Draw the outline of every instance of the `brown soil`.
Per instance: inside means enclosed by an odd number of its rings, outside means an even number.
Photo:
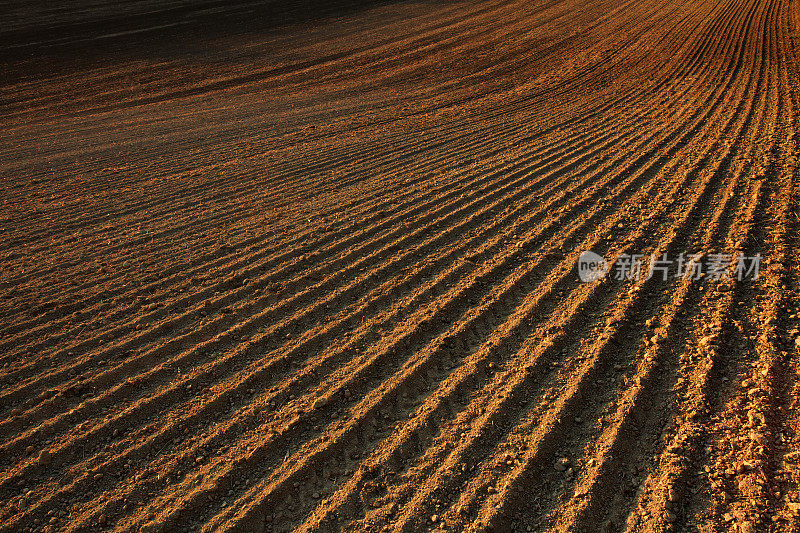
[[[794,0],[478,0],[318,5],[168,1],[87,3],[87,10],[46,9],[28,0],[17,4],[0,33],[0,203],[0,531],[741,531],[800,531],[800,276],[797,192],[799,6]],[[580,282],[577,258],[586,249],[612,260],[621,254],[738,253],[763,256],[759,279],[660,278]]]

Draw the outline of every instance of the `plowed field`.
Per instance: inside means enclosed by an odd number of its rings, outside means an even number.
[[[799,5],[793,0],[529,0],[395,1],[361,4],[160,1],[43,3],[1,2],[0,68],[0,531],[738,531],[800,531],[800,264],[798,260]],[[761,257],[758,277],[728,269],[718,276],[614,275],[582,283],[577,259],[590,249],[611,263],[630,254],[673,258],[696,253],[695,266],[717,255]]]

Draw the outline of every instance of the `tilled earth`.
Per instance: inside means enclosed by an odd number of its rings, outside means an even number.
[[[798,2],[791,0],[527,0],[394,1],[356,5],[142,1],[71,2],[73,10],[28,0],[0,5],[9,22],[0,31],[0,531],[720,531],[800,531],[800,264],[798,260]],[[759,275],[613,276],[584,284],[578,274],[578,257],[588,249],[613,262],[626,254],[761,256]]]

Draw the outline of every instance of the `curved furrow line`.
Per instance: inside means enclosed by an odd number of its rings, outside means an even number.
[[[457,439],[456,438],[456,440],[457,440]]]
[[[753,287],[740,287],[741,283],[727,293],[716,294],[717,302],[704,305],[715,310],[696,328],[695,339],[700,339],[698,350],[681,356],[687,365],[691,365],[684,371],[686,384],[679,394],[684,400],[677,418],[678,424],[668,450],[662,454],[659,468],[653,472],[645,485],[637,513],[631,516],[628,523],[629,528],[663,529],[676,520],[691,519],[683,501],[704,490],[702,484],[692,480],[693,472],[688,471],[696,462],[706,439],[705,419],[723,399],[714,397],[712,391],[720,389],[720,373],[722,382],[738,375],[748,358],[742,350],[746,344],[746,337],[735,342],[731,333],[741,327],[740,322],[730,316],[736,302],[754,301],[755,296],[740,294],[745,290],[753,291]],[[753,226],[757,226],[756,219],[762,207],[756,207],[744,216],[736,233],[728,239],[728,252],[739,252],[745,243],[753,241]],[[753,205],[762,206],[768,198],[762,187],[763,181],[756,180],[751,195]],[[776,127],[779,115],[770,112],[772,132]],[[751,244],[746,251],[752,256],[758,250]],[[763,66],[766,62],[762,61],[761,79],[766,79]],[[754,168],[748,164],[743,171],[752,172]],[[721,349],[726,351],[725,357],[720,356]],[[739,370],[731,369],[734,364]],[[765,135],[759,131],[756,136]]]
[[[776,184],[772,214],[775,225],[771,230],[767,241],[770,251],[761,285],[764,291],[763,304],[758,317],[761,327],[755,346],[756,361],[727,410],[721,414],[721,421],[741,421],[727,436],[729,440],[716,442],[713,450],[715,467],[723,461],[736,466],[723,471],[725,478],[718,474],[710,476],[716,491],[711,494],[711,518],[723,523],[735,522],[740,528],[754,528],[761,529],[772,526],[772,518],[781,518],[768,509],[778,507],[781,496],[779,480],[775,469],[780,460],[786,436],[780,433],[782,411],[789,403],[786,389],[787,361],[791,353],[791,340],[782,324],[787,321],[786,312],[792,300],[790,269],[788,262],[788,232],[794,192],[794,171],[787,172],[786,163],[777,161],[781,149],[779,141],[773,140],[770,154],[766,155],[767,175],[783,174],[784,179]],[[780,103],[776,108],[779,112],[782,107]]]
[[[779,523],[789,531],[798,531],[797,517],[800,513],[800,472],[798,468],[797,445],[800,435],[800,412],[797,399],[800,395],[800,344],[797,324],[798,310],[798,263],[791,261],[784,284],[786,305],[782,319],[790,338],[787,349],[790,353],[783,369],[782,394],[774,409],[779,420],[774,431],[774,453],[771,463],[771,479],[775,486],[775,498],[766,513],[774,522]],[[779,47],[779,60],[783,67],[781,74],[782,89],[785,95],[787,124],[786,135],[782,148],[782,175],[789,176],[793,186],[789,189],[791,205],[797,206],[796,196],[798,175],[797,162],[798,153],[797,138],[797,123],[798,97],[794,89],[797,83],[797,47],[794,41],[796,37],[797,3],[792,6],[783,6],[781,11],[780,38],[785,47]],[[797,250],[797,216],[787,219],[787,250]]]
[[[338,73],[342,71],[342,68],[336,63],[331,63],[330,66],[335,69],[334,72]],[[305,70],[301,70],[294,75],[309,76],[312,72]],[[512,15],[512,20],[514,21],[518,20],[519,16]],[[281,85],[285,85],[287,83],[287,79],[281,80]],[[225,86],[230,84],[226,82],[221,85]],[[586,8],[586,6],[582,6],[582,10]],[[247,76],[248,79],[253,76]],[[458,103],[463,103],[463,101],[459,101]],[[473,38],[477,38],[477,36],[473,36]],[[555,4],[559,4],[556,1]],[[258,77],[258,75],[255,76]]]
[[[541,376],[547,373],[547,365],[552,364],[564,346],[572,342],[564,337],[564,329],[571,331],[587,331],[596,326],[603,316],[584,324],[574,324],[580,320],[580,315],[590,309],[604,308],[602,304],[593,300],[598,298],[599,286],[585,285],[586,291],[578,290],[574,292],[587,292],[578,296],[570,296],[570,303],[565,306],[571,311],[565,312],[559,307],[557,317],[542,318],[542,323],[558,324],[558,327],[552,326],[543,333],[526,338],[524,332],[515,334],[524,340],[525,348],[520,350],[522,363],[513,366],[508,360],[501,362],[502,367],[497,372],[490,385],[485,386],[480,392],[491,395],[504,388],[511,372],[518,372],[524,363],[527,380],[536,380],[536,375]],[[357,475],[347,482],[349,493],[343,494],[338,492],[330,498],[331,503],[322,513],[318,511],[303,528],[315,531],[323,521],[342,515],[342,509],[355,504],[352,500],[363,487],[364,480],[363,476]],[[446,455],[453,443],[469,439],[471,446],[486,446],[487,436],[479,433],[467,437],[463,431],[459,438],[456,433],[462,429],[469,429],[467,420],[453,421],[452,427],[447,427],[449,433],[436,437],[440,449],[435,450],[442,455]],[[391,451],[384,451],[376,459],[368,461],[374,464],[389,464],[398,463],[402,465],[401,470],[412,472],[414,476],[409,486],[399,488],[409,497],[417,490],[420,484],[428,484],[418,477],[421,471],[419,466],[409,466],[406,454],[401,457],[392,457]],[[485,411],[478,406],[492,405],[491,401],[482,397],[471,396],[472,407],[464,406],[459,418],[477,417],[479,413]],[[482,347],[486,359],[492,360],[496,357],[493,352],[514,351],[502,341],[494,341]],[[462,460],[449,460],[450,467],[475,463],[475,457],[471,456],[467,461],[466,452]],[[385,503],[390,503],[396,508],[398,500],[404,499],[389,487],[387,490],[391,495]],[[533,312],[526,305],[515,311],[515,315],[528,319]],[[491,425],[500,428],[512,425],[506,420],[495,419]],[[500,329],[504,333],[519,328],[522,321],[510,326],[503,325]],[[533,357],[528,354],[540,348],[543,353]],[[503,390],[498,394],[498,398],[503,398],[508,394],[508,390]],[[506,406],[502,410],[505,418],[511,410]],[[529,390],[541,390],[543,386],[529,386]],[[601,301],[610,297],[615,293],[611,292],[602,296]],[[418,440],[415,445],[424,450],[424,445]],[[569,327],[563,328],[559,322],[563,320]],[[525,329],[537,330],[526,324]],[[542,355],[551,352],[549,358]],[[521,403],[535,403],[530,400]],[[509,404],[513,406],[513,400],[509,400]],[[371,527],[376,527],[375,523],[371,523]],[[400,475],[397,471],[392,476]],[[360,476],[360,481],[353,481]],[[677,186],[672,192],[679,190]],[[456,448],[462,446],[456,443]],[[488,420],[484,420],[484,427]]]
[[[192,196],[193,191],[200,192],[204,190],[203,186],[198,186],[193,189],[185,189],[173,195],[173,196],[162,199],[160,203],[168,205],[168,199],[176,200],[181,199],[187,196]],[[259,191],[255,187],[263,187],[263,183],[259,183],[239,194],[241,201],[245,202],[248,194],[252,194]],[[216,196],[217,199],[225,200],[228,203],[231,199],[230,194],[223,192],[219,192]],[[137,213],[141,211],[143,206],[141,205],[135,205],[128,213]],[[227,181],[233,184],[237,183],[237,177],[230,177]],[[163,220],[170,221],[169,216],[175,213],[170,214],[165,214]],[[9,280],[15,283],[19,283],[25,280],[21,279],[14,280]],[[114,216],[119,216],[126,213],[117,212]],[[279,183],[280,186],[285,186],[285,183]],[[41,275],[43,272],[36,272],[37,275]],[[52,228],[48,228],[47,231],[52,231]],[[74,229],[81,226],[76,226],[71,229]],[[87,225],[82,222],[78,224]],[[215,162],[216,166],[219,163]],[[48,272],[54,272],[52,270]],[[103,219],[98,220],[102,221]]]
[[[706,477],[711,477],[712,488],[717,482],[716,473],[706,466],[704,471],[694,471],[712,449],[705,444],[714,431],[707,426],[717,418],[714,409],[725,401],[724,382],[743,372],[750,363],[743,344],[737,344],[730,332],[741,327],[740,321],[729,318],[735,307],[753,299],[753,295],[743,294],[756,288],[738,282],[733,287],[720,284],[717,291],[707,295],[705,306],[713,311],[694,328],[690,348],[681,356],[684,366],[681,386],[675,394],[681,398],[681,407],[676,414],[674,428],[666,430],[663,437],[669,444],[659,458],[657,467],[645,484],[636,513],[629,518],[628,527],[632,530],[662,530],[683,524],[691,525],[694,519],[689,513],[699,503],[690,501],[693,496],[705,491]],[[757,206],[772,200],[762,186],[763,182],[756,181],[751,197]],[[749,225],[742,225],[737,238],[739,243],[753,241]],[[757,220],[758,213],[755,209],[749,216],[752,221]],[[733,247],[727,250],[737,251],[736,241],[732,241]],[[716,391],[721,380],[723,384],[721,393]],[[701,478],[696,481],[691,478],[696,475]]]
[[[414,206],[414,210],[399,211],[394,217],[387,220],[382,220],[378,217],[374,217],[380,221],[379,229],[386,229],[398,224],[407,218],[412,217],[426,207],[430,206],[431,202],[435,202],[437,200],[429,201],[420,206]],[[338,247],[328,251],[330,255],[352,244],[357,237],[349,235],[341,242],[337,243]],[[323,251],[327,251],[324,249],[320,250],[316,245],[310,245],[298,251],[304,255],[310,252]],[[459,191],[457,186],[457,190],[448,196],[451,200],[458,201],[459,195],[463,195],[463,191]],[[248,256],[245,260],[254,261],[260,258],[257,256]],[[151,286],[144,288],[151,292],[156,289]],[[540,155],[543,157],[550,151],[548,149]],[[482,181],[485,188],[492,187]],[[443,186],[440,190],[447,190],[447,186]],[[508,166],[509,170],[513,169],[513,166]],[[454,187],[450,185],[449,189],[452,190]],[[474,183],[469,185],[476,185]]]
[[[0,205],[0,531],[34,533],[61,531],[662,531],[800,531],[800,456],[797,452],[800,379],[800,267],[793,263],[797,244],[797,58],[800,5],[794,0],[623,0],[464,0],[459,3],[367,3],[267,25],[246,13],[202,16],[179,28],[36,50],[32,55],[9,53],[1,60],[12,80],[0,89],[6,101]],[[697,252],[689,268],[734,256],[726,278],[678,276],[674,258]],[[586,249],[599,253],[613,269],[602,281],[582,282]],[[763,258],[760,278],[737,278],[739,253]],[[643,253],[641,277],[619,277],[614,260]],[[647,277],[650,253],[674,259],[665,277]],[[14,8],[15,16],[41,16],[34,4]],[[113,12],[115,0],[93,0],[100,12]],[[65,11],[47,7],[47,21]],[[92,21],[74,31],[102,29]]]
[[[712,384],[723,372],[724,363],[718,351],[727,347],[719,342],[726,327],[723,319],[731,310],[744,288],[740,283],[720,283],[706,293],[702,301],[696,306],[697,312],[703,319],[687,333],[691,347],[679,355],[682,364],[681,375],[673,391],[680,402],[675,419],[676,428],[667,423],[659,439],[662,452],[653,457],[654,469],[642,486],[637,508],[627,519],[627,529],[634,531],[667,530],[683,518],[679,514],[681,501],[689,498],[688,478],[704,432],[703,418],[708,416],[715,401],[711,396]],[[754,190],[749,195],[750,217],[755,216],[756,210],[752,206],[762,206],[767,197],[760,192],[760,183],[756,182]],[[732,235],[746,239],[749,228],[743,225],[734,229]],[[706,312],[700,313],[699,309],[711,309],[710,313]]]
[[[293,471],[289,473],[287,478],[275,482],[274,488],[271,490],[278,492],[278,495],[270,495],[268,492],[266,496],[263,491],[254,489],[250,491],[250,494],[258,495],[259,501],[255,504],[257,507],[249,511],[250,513],[254,512],[258,512],[258,507],[264,507],[266,505],[262,499],[265,498],[269,498],[269,501],[273,501],[280,500],[280,492],[285,494],[287,489],[289,490],[291,479],[298,479],[302,478],[302,472],[297,472],[297,469],[292,469]],[[426,407],[418,417],[422,417],[426,415],[422,422],[419,423],[423,427],[430,427],[438,417],[437,409],[441,408],[440,404],[431,406],[430,402],[426,402]],[[298,460],[299,464],[305,467],[304,470],[309,470],[313,466],[308,465],[306,459],[310,454],[301,449],[298,453],[303,459]],[[563,266],[562,266],[557,273],[556,279],[562,282],[564,281],[566,276],[572,271],[568,269],[566,271]],[[320,461],[324,461],[326,455],[330,452],[325,444],[321,444],[321,448],[318,452],[314,452],[315,454],[323,454],[323,457],[317,459],[313,462]],[[214,519],[215,522],[220,523],[228,520],[231,516],[224,516]],[[240,512],[236,520],[247,520],[250,518],[245,514]],[[239,512],[241,499],[237,503],[236,507],[229,510],[232,512]],[[469,378],[476,370],[474,369],[465,377]],[[503,300],[504,296],[498,294],[497,299]],[[492,329],[494,322],[487,325],[490,330]],[[554,291],[556,289],[554,288],[543,294],[550,294],[550,291]],[[388,392],[388,391],[381,396],[387,396],[392,393]],[[445,354],[448,346],[444,344]],[[456,382],[456,386],[460,384],[463,387],[463,383]],[[406,381],[409,379],[405,376],[402,381]],[[513,302],[512,304],[505,304],[508,306],[513,306]],[[496,319],[501,323],[503,319]],[[347,439],[345,435],[342,439]],[[428,377],[430,380],[430,372]],[[429,388],[429,385],[424,388]],[[598,241],[592,240],[596,243]],[[487,329],[485,326],[484,331]],[[266,507],[271,507],[271,505]]]
[[[472,489],[486,491],[488,486],[489,492],[497,492],[492,488],[503,486],[502,480],[496,482],[493,478],[497,472],[503,472],[506,468],[506,462],[509,465],[518,464],[522,453],[520,446],[524,450],[527,445],[522,445],[518,446],[514,443],[521,443],[525,441],[525,437],[509,437],[506,441],[506,445],[495,447],[495,453],[489,465],[485,467],[485,473],[489,476],[490,481],[471,483]],[[511,498],[516,499],[519,503],[508,504],[508,507],[517,508],[518,512],[514,512],[506,508],[506,502],[499,503],[496,505],[503,505],[503,510],[498,512],[504,513],[506,516],[499,519],[502,521],[506,520],[501,528],[507,527],[516,523],[511,516],[518,518],[523,517],[528,513],[532,512],[532,505],[536,504],[536,509],[539,510],[542,504],[541,500],[532,502],[523,496],[508,496]],[[454,511],[445,513],[446,519],[450,524],[454,520],[458,523],[465,518],[457,515],[468,515],[475,507],[474,499],[465,500],[462,498],[454,508]],[[578,413],[568,413],[557,418],[562,424],[571,425],[568,421],[575,415],[575,420],[577,427],[571,431],[581,434],[587,430],[585,427],[580,430],[576,430],[582,425],[583,420],[592,420],[592,416],[587,413],[582,412]],[[449,461],[449,469],[465,464],[473,464],[476,458],[469,456],[463,457],[457,457]],[[557,474],[543,474],[546,479],[553,483],[558,483],[558,480],[564,477]],[[618,376],[609,379],[617,380],[619,375],[616,371],[623,368],[625,364],[615,365],[614,372],[610,372],[610,376]],[[429,496],[424,500],[438,502],[437,507],[443,501],[440,499],[436,500],[436,493]],[[445,474],[444,479],[463,477],[455,473]],[[545,400],[552,400],[558,393],[543,396]],[[536,416],[531,416],[532,420],[536,421],[540,418],[541,414],[537,412]],[[585,403],[595,406],[604,404],[593,401]],[[538,494],[543,494],[545,484],[541,490],[534,491]],[[496,463],[499,457],[505,457],[506,459]],[[575,372],[574,368],[568,367],[569,372]],[[447,489],[444,489],[440,492],[447,494]],[[449,514],[453,514],[456,516],[449,519]],[[417,512],[416,515],[419,516],[425,512]],[[523,435],[527,432],[520,431],[519,435]],[[437,479],[437,484],[445,482]],[[445,510],[448,508],[448,504],[444,503]],[[528,494],[529,492],[526,488],[523,493]],[[621,342],[617,342],[617,346],[621,346]],[[549,471],[545,465],[545,472]],[[567,445],[562,442],[562,447]],[[525,486],[530,487],[530,482]],[[607,381],[604,377],[601,381]],[[418,501],[418,503],[422,501],[421,497]],[[486,444],[480,443],[481,447]],[[503,450],[507,450],[504,455]],[[555,391],[559,390],[556,386]]]
[[[382,222],[381,227],[391,227],[392,224],[396,224],[406,217],[410,216],[409,212],[407,211],[403,213],[399,213],[393,218],[380,221]],[[155,289],[155,285],[150,285],[142,288],[138,293],[139,294],[146,292],[153,292]],[[339,244],[340,248],[352,244],[353,238],[352,237]],[[187,278],[189,274],[193,274],[200,270],[208,265],[199,265],[193,270],[187,273]],[[306,254],[312,251],[310,246],[300,250],[298,253]],[[245,260],[253,262],[259,259],[261,257],[257,256],[250,256]],[[352,231],[352,228],[344,228],[341,233],[348,234]],[[543,154],[543,155],[549,152],[553,153],[554,149],[548,149]],[[319,246],[315,244],[316,251],[320,251]],[[372,220],[368,219],[363,223],[368,223]],[[224,262],[227,258],[223,258],[219,260]],[[444,187],[439,189],[440,191],[446,189]],[[47,319],[44,316],[42,320]],[[236,266],[240,266],[239,264],[235,264]]]
[[[98,214],[96,205],[91,204],[87,212],[88,218],[82,218],[72,211],[68,224],[62,221],[54,230],[54,220],[40,229],[39,233],[26,232],[26,241],[6,240],[6,248],[15,248],[27,246],[42,241],[42,237],[51,235],[56,230],[71,237],[85,227],[89,227],[98,235],[103,233],[103,224],[131,215],[142,214],[152,207],[163,206],[165,211],[151,222],[170,222],[175,214],[174,205],[183,203],[184,199],[197,196],[203,198],[205,203],[216,201],[226,204],[234,198],[224,188],[210,195],[208,193],[208,187],[206,183],[197,185],[188,185],[176,191],[171,187],[161,196],[153,197],[151,193],[140,199],[127,203],[123,209],[118,206],[113,210],[103,209]],[[220,186],[229,185],[230,189],[237,189],[239,203],[245,204],[248,194],[257,194],[261,189],[263,182],[253,185],[248,189],[242,190],[241,178],[234,175],[217,181]],[[172,180],[182,176],[188,178],[199,173],[199,169],[193,169],[171,175]],[[6,279],[6,283],[20,284],[33,279],[31,274],[25,277]],[[218,158],[206,165],[210,171],[221,167]],[[164,229],[160,235],[166,236],[185,227]],[[38,275],[56,272],[55,268],[51,267],[44,271],[36,271],[32,273]],[[45,250],[47,245],[43,243],[30,251],[36,252]],[[114,251],[115,247],[110,249],[96,252],[92,257]],[[267,184],[274,186],[286,186],[290,183],[280,182]],[[114,184],[97,180],[106,187]],[[296,181],[309,181],[300,178]]]
[[[591,484],[584,480],[572,501],[575,511],[565,506],[558,511],[563,523],[556,527],[560,530],[584,530],[599,516],[617,515],[613,518],[617,525],[623,522],[628,512],[621,514],[622,509],[630,506],[623,506],[619,500],[621,495],[615,488],[619,487],[618,473],[622,471],[620,462],[622,458],[627,463],[636,463],[631,445],[644,442],[636,431],[645,430],[641,404],[634,402],[623,409],[636,408],[641,413],[633,418],[620,415],[615,418],[620,421],[619,425],[610,430],[606,444],[597,444],[596,448],[602,450],[600,463],[590,474]],[[747,223],[762,204],[751,201],[750,205],[744,204],[743,211],[734,216],[728,208],[719,209],[718,217],[725,213],[727,218],[726,227],[734,221]],[[739,138],[728,159],[743,147],[751,146],[753,141],[761,136],[763,127],[754,127],[745,139]],[[760,86],[764,80],[763,67],[753,96],[760,100],[755,116],[764,116],[767,101],[766,92],[760,92]],[[733,290],[726,286],[726,293],[719,298],[718,309],[730,310]],[[727,240],[729,246],[734,246],[742,237],[738,226],[733,226]],[[649,431],[657,436],[664,424],[662,412],[659,420],[654,420]],[[675,519],[674,513],[665,507],[651,515]],[[750,169],[733,161],[728,162],[738,168],[734,171],[737,176],[742,176]],[[639,390],[636,394],[652,394],[653,389],[659,390],[651,384]],[[698,249],[706,250],[721,237],[707,240],[706,245]],[[677,490],[661,491],[676,498]],[[696,419],[701,411],[694,410],[689,418]],[[670,483],[663,481],[657,487],[671,487]],[[640,455],[642,462],[647,462],[646,451]],[[656,400],[646,404],[652,407],[660,404]],[[665,387],[661,393],[666,396],[669,392]],[[777,117],[773,117],[772,128],[777,122]],[[674,501],[670,501],[670,507],[675,508]],[[736,251],[729,248],[727,252],[732,254]],[[734,194],[730,190],[724,197]],[[646,406],[644,412],[652,412]],[[673,352],[673,367],[676,359]],[[597,486],[602,482],[606,486]],[[688,407],[684,402],[682,408]]]
[[[185,269],[186,268],[197,267],[202,265],[202,263],[198,264],[194,263],[196,264],[185,265],[181,265],[181,267]],[[374,222],[374,220],[362,220],[361,223]],[[397,190],[402,190],[402,186],[399,185],[394,188]],[[388,192],[391,193],[395,191],[390,189]],[[289,241],[292,242],[297,242],[297,238],[293,241]],[[82,304],[85,302],[78,302]],[[175,269],[173,270],[177,271],[179,270]],[[43,317],[46,318],[50,318],[48,317]],[[111,280],[106,280],[109,281]]]
[[[490,512],[491,512],[491,511],[490,510]]]
[[[570,374],[563,378],[567,389],[566,397],[562,397],[558,387],[543,397],[556,405],[553,411],[535,412],[527,422],[515,428],[515,436],[509,436],[498,450],[514,450],[513,443],[525,442],[514,456],[514,461],[505,466],[494,455],[481,469],[480,476],[468,481],[457,503],[445,513],[443,520],[455,525],[472,522],[478,526],[503,529],[519,522],[537,523],[545,508],[554,506],[565,489],[564,474],[553,473],[553,464],[557,467],[564,457],[568,488],[572,483],[571,477],[575,468],[597,468],[597,460],[574,460],[569,451],[602,436],[599,432],[616,404],[634,400],[621,394],[615,399],[618,385],[630,383],[633,387],[647,381],[648,375],[636,375],[629,379],[619,378],[619,370],[634,364],[636,357],[619,359],[619,346],[623,346],[625,341],[612,333],[601,336],[598,349],[588,353],[589,363],[570,369]],[[629,315],[632,311],[626,304],[620,319],[614,319],[615,331],[624,331],[644,313]],[[552,502],[530,501],[528,487],[534,486],[543,491],[554,491]],[[639,294],[655,291],[635,287],[627,305],[647,297]],[[584,421],[597,419],[599,427],[578,429]],[[624,336],[645,339],[640,326],[637,331]],[[591,391],[603,383],[613,384],[611,389]],[[640,365],[651,371],[648,367],[654,364],[653,359]],[[579,486],[575,486],[575,493],[585,495]],[[504,475],[508,465],[512,471]],[[659,247],[655,255],[664,249]],[[605,526],[613,528],[613,522]],[[596,516],[592,523],[597,526]]]
[[[475,42],[480,35],[474,35],[466,40],[459,36],[453,38],[479,48],[489,48],[494,51],[492,63],[482,69],[473,71],[467,76],[460,78],[459,82],[468,81],[474,87],[477,83],[477,78],[488,80],[495,79],[515,68],[514,59],[525,53],[518,50],[510,50],[504,54],[499,54],[493,43],[505,44],[511,36],[518,42],[525,42],[526,38],[530,39],[543,40],[543,28],[547,28],[552,33],[559,36],[569,32],[575,24],[574,17],[574,10],[558,3],[554,3],[561,8],[560,12],[540,23],[533,25],[529,19],[521,18],[513,12],[510,19],[518,24],[502,24],[502,33],[491,27],[483,32],[489,39]],[[402,65],[404,68],[391,71],[387,74],[384,69],[378,71],[387,79],[384,83],[391,83],[395,80],[414,76],[416,72],[425,72],[426,63],[409,63],[410,56],[393,57],[370,63],[368,67],[370,71],[389,65]],[[539,58],[551,52],[568,53],[567,43],[582,36],[577,33],[573,33],[558,41],[551,43],[547,48],[538,50]],[[412,55],[426,61],[444,46],[444,41],[439,41],[427,48],[414,50]],[[609,14],[603,16],[590,18],[588,24],[580,28],[581,33],[586,34],[608,22]],[[441,95],[459,86],[456,82],[449,81],[442,85],[427,86],[428,92]],[[581,79],[587,77],[599,63],[580,74]],[[615,10],[622,10],[635,2],[628,1],[625,5],[615,6]],[[555,22],[570,16],[574,19],[563,20],[561,27],[553,27]],[[634,18],[636,24],[644,25],[643,17]],[[618,50],[629,50],[633,47],[619,46]],[[582,6],[582,12],[586,12],[588,6]],[[359,77],[366,75],[359,72]],[[632,35],[638,34],[635,30]]]
[[[538,413],[531,415],[530,420],[522,424],[505,420],[508,412],[517,412],[513,418],[524,415],[524,411],[520,412],[520,408],[515,407],[515,403],[525,394],[524,379],[518,382],[512,379],[513,387],[509,386],[503,390],[495,389],[488,394],[497,393],[496,400],[481,402],[491,406],[495,419],[491,427],[501,428],[494,430],[490,430],[486,420],[480,425],[484,428],[481,432],[470,427],[471,437],[470,447],[464,446],[465,450],[460,450],[461,446],[457,446],[457,450],[442,468],[455,470],[457,466],[480,463],[483,452],[478,451],[478,446],[485,449],[486,443],[481,441],[484,432],[499,431],[504,433],[502,428],[507,427],[513,428],[512,432],[516,434],[525,435],[529,433],[525,428],[531,424],[535,424],[543,418],[550,419],[545,413]],[[505,471],[505,465],[493,464],[498,461],[507,462],[503,457],[508,457],[503,451],[509,452],[513,456],[512,463],[520,460],[520,454],[524,455],[524,450],[528,445],[525,438],[520,439],[509,435],[501,435],[504,442],[509,443],[505,446],[499,447],[489,444],[489,448],[498,451],[489,457],[488,461],[490,465],[480,468],[485,474],[480,474],[478,478],[470,481],[467,489],[463,492],[458,504],[443,512],[443,520],[457,528],[464,527],[462,515],[470,515],[476,513],[476,503],[474,499],[466,500],[464,496],[471,494],[481,499],[474,491],[480,489],[485,493],[490,485],[499,489],[505,485],[500,479],[498,483],[483,476],[495,477],[497,472]],[[440,470],[435,478],[426,482],[425,486],[432,489],[416,493],[410,503],[403,510],[399,519],[399,523],[393,526],[397,529],[414,529],[420,526],[418,521],[427,514],[426,510],[418,509],[436,501],[441,502],[441,497],[452,492],[452,488],[448,489],[451,484],[469,474]],[[611,343],[621,346],[621,338],[611,342],[609,338],[615,338],[617,327],[625,327],[621,324],[633,321],[618,309],[607,312],[611,317],[606,322],[604,332],[595,343],[604,346],[607,351]],[[571,376],[576,374],[584,364],[582,357],[570,364],[566,364],[561,379],[568,382]],[[615,307],[624,305],[631,306],[630,301],[636,298],[627,299],[633,291],[625,291],[618,295],[618,301]],[[600,370],[593,357],[589,355],[590,364],[582,369],[594,373],[606,373],[611,369]],[[533,404],[547,409],[546,405],[554,400],[560,404],[558,397],[543,391],[544,403],[538,402]],[[561,420],[561,424],[568,424],[567,420],[571,419],[570,413],[562,413],[552,420]],[[617,253],[622,253],[633,250],[631,239],[627,239],[625,244]],[[675,191],[687,188],[684,183],[676,182],[672,184]],[[689,224],[692,218],[683,218],[683,224]],[[645,233],[641,230],[641,235],[646,237]],[[519,468],[511,466],[512,471]],[[432,514],[436,510],[428,509]],[[521,447],[514,446],[515,442]],[[498,526],[502,529],[507,526]],[[603,364],[599,366],[612,366]],[[594,405],[591,401],[588,405]],[[456,492],[455,497],[460,493]]]
[[[661,331],[657,328],[655,337],[674,340],[673,346],[656,345],[666,354],[656,353],[652,360],[648,357],[637,372],[637,387],[626,392],[618,412],[614,417],[615,424],[605,430],[602,436],[584,453],[594,467],[588,469],[576,486],[572,500],[558,510],[557,530],[589,530],[599,516],[608,517],[609,527],[622,525],[631,510],[631,500],[638,488],[634,477],[633,485],[621,492],[619,488],[627,484],[623,463],[637,465],[640,471],[648,471],[652,466],[649,462],[654,447],[650,444],[653,438],[657,440],[665,424],[668,413],[658,409],[658,405],[669,405],[670,387],[678,381],[678,373],[674,370],[669,371],[669,382],[656,384],[664,379],[665,367],[675,369],[679,360],[685,359],[675,348],[685,336],[675,331]],[[728,219],[724,227],[730,227],[730,233],[724,241],[732,244],[747,238],[734,223],[747,222],[763,204],[762,196],[747,194],[745,198],[751,203],[742,205],[738,214],[726,205],[717,212],[707,230],[707,236],[702,244],[692,249],[708,250],[721,240],[711,233],[717,232],[723,212]],[[736,288],[723,285],[718,292],[712,292],[717,301],[713,307],[710,300],[697,301],[699,283],[694,280],[681,280],[681,285],[676,292],[676,302],[683,306],[665,315],[672,321],[676,312],[686,314],[687,309],[705,309],[712,307],[723,314],[731,309]],[[679,496],[676,490],[667,490],[673,483],[663,480],[655,485],[667,498],[668,504],[654,512],[645,511],[652,517],[663,517],[665,525],[675,521],[676,500]],[[680,411],[687,410],[687,419],[696,423],[707,408],[701,410],[698,403],[682,401]],[[721,194],[729,203],[743,195],[733,192],[735,182],[731,182],[730,187]],[[680,320],[672,328],[684,328],[684,320]],[[671,444],[668,453],[674,454],[679,447]],[[736,171],[737,179],[741,180],[745,171]],[[733,255],[736,250],[729,248],[722,251]],[[646,448],[636,453],[636,445]],[[628,521],[629,529],[635,523]],[[712,368],[705,368],[706,374]],[[685,305],[684,300],[692,302]]]
[[[566,89],[559,90],[567,93],[570,86],[575,86],[582,81],[591,80],[595,83],[600,83],[605,79],[612,79],[611,71],[632,60],[622,53],[626,52],[629,56],[630,51],[638,48],[639,41],[645,39],[641,35],[646,35],[662,21],[649,19],[658,16],[668,19],[663,11],[655,11],[647,15],[641,14],[633,19],[640,26],[635,30],[629,31],[632,37],[611,47],[612,53],[602,61],[591,64],[571,79]],[[481,70],[476,70],[459,82],[448,81],[443,85],[434,86],[431,90],[446,93],[458,87],[465,80],[473,86],[482,80],[490,81],[514,71],[514,60],[519,56],[519,52],[512,51],[506,56],[501,56],[489,66]],[[551,44],[546,50],[557,50],[568,54],[570,49],[567,45],[567,41],[578,37],[573,35],[569,39]],[[609,16],[592,20],[593,27],[600,27],[601,23]],[[606,27],[606,33],[615,34],[615,32]],[[576,51],[581,49],[576,42],[573,47]],[[646,53],[636,61],[639,63],[646,57]],[[626,6],[617,6],[618,9],[624,11]],[[595,43],[599,48],[605,41]],[[538,33],[534,30],[531,35],[538,37]],[[614,41],[613,37],[609,37],[605,40]],[[620,23],[620,27],[625,27],[625,23]]]
[[[522,194],[523,191],[517,191],[517,193],[516,193],[518,196]],[[567,193],[569,189],[565,191],[561,194],[567,194]],[[330,270],[334,271],[333,269]],[[597,188],[596,186],[595,188]],[[110,380],[110,377],[109,378]]]
[[[512,212],[504,218],[507,220],[511,220],[510,219],[515,216],[515,212]],[[481,239],[482,237],[486,235],[486,233],[482,234],[480,234],[476,236],[473,240]],[[525,207],[527,206],[524,205],[519,208],[517,208],[516,212],[523,212]]]

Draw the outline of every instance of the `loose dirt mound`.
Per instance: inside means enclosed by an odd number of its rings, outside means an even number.
[[[259,25],[258,11],[183,18],[140,35],[77,35],[3,51],[0,242],[0,531],[423,531],[797,531],[800,512],[800,343],[797,181],[797,3],[790,0],[467,1],[375,4],[288,26]],[[612,261],[624,254],[761,254],[759,276],[605,278],[582,284],[576,263],[585,249]]]

